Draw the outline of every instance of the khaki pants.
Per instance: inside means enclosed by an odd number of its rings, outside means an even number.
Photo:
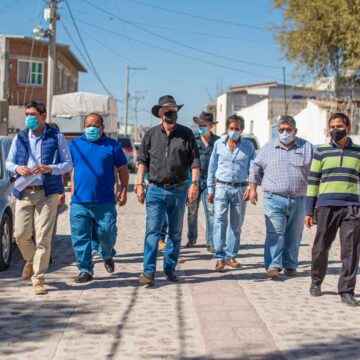
[[[46,197],[44,190],[31,190],[27,189],[23,191],[23,196],[21,200],[16,199],[15,210],[15,227],[14,234],[16,241],[25,261],[33,263],[33,269],[34,273],[32,280],[32,284],[43,284],[45,273],[48,267],[51,248],[51,244],[57,211],[58,194],[54,194]],[[32,239],[33,233],[35,234],[35,245]]]

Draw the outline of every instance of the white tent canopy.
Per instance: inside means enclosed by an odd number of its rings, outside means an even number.
[[[72,117],[80,115],[86,115],[91,112],[96,112],[102,115],[117,115],[117,105],[115,99],[109,96],[100,94],[83,92],[78,92],[74,93],[70,93],[61,95],[56,95],[53,97],[52,108],[52,116],[68,117]]]

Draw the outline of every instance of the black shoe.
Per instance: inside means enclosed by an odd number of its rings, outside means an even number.
[[[93,280],[93,276],[90,273],[86,272],[80,272],[80,274],[75,278],[75,282],[78,283],[83,283],[88,282],[92,280]]]
[[[111,257],[111,259],[104,260],[104,266],[105,268],[108,273],[113,273],[114,271],[114,261]]]
[[[153,286],[154,286],[155,281],[154,280],[154,276],[150,274],[146,274],[144,273],[139,276],[139,282],[144,285]]]
[[[185,246],[186,248],[190,248],[195,246],[196,242],[196,240],[189,240]]]
[[[340,293],[341,301],[341,302],[347,304],[349,306],[355,307],[356,306],[360,306],[360,303],[355,299],[353,294],[349,293],[342,293],[341,295]]]
[[[176,274],[174,273],[176,272],[167,272],[169,273],[165,273],[165,277],[168,281],[173,282],[179,282],[179,280]]]
[[[322,295],[321,290],[321,289],[320,285],[315,285],[317,284],[312,283],[310,287],[310,292],[311,296],[318,297]]]

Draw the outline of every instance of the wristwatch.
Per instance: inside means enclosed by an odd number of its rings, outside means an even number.
[[[198,186],[199,186],[199,181],[198,180],[194,180],[193,182],[192,180],[192,184]]]

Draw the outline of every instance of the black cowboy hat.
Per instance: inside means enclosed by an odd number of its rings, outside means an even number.
[[[203,111],[200,115],[199,117],[193,117],[193,121],[198,125],[206,125],[215,124],[219,122],[213,120],[213,114],[209,113],[207,113]]]
[[[159,117],[159,114],[158,114],[161,107],[169,105],[176,106],[178,109],[178,111],[182,108],[183,104],[181,105],[176,104],[176,102],[173,96],[169,95],[166,95],[159,98],[158,105],[155,105],[153,106],[151,111],[152,113],[155,117]]]

